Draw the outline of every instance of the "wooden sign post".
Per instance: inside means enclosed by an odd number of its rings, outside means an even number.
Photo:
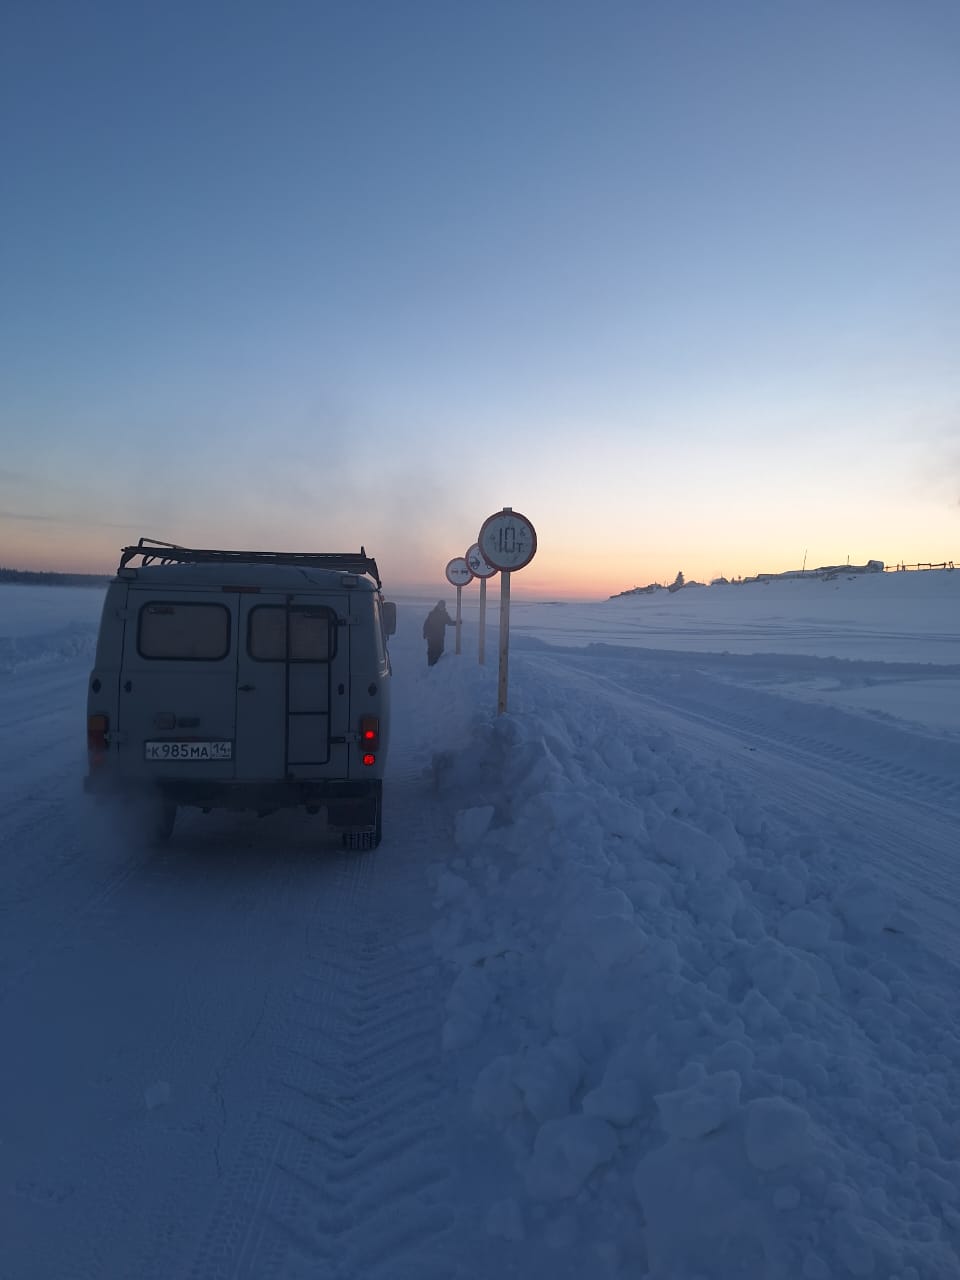
[[[498,701],[498,715],[507,711],[509,647],[510,573],[527,566],[537,551],[537,538],[533,525],[527,518],[505,506],[501,511],[487,518],[481,527],[477,542],[481,554],[486,562],[501,572]]]

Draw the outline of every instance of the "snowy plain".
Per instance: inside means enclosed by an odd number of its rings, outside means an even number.
[[[71,588],[0,587],[0,1277],[256,1278],[623,1277],[682,1280],[960,1277],[960,574],[931,572],[696,589],[594,603],[513,603],[509,714],[496,717],[496,607],[489,610],[486,666],[477,664],[476,592],[464,591],[463,652],[426,669],[419,626],[430,602],[400,601],[383,845],[374,854],[344,855],[316,817],[181,814],[171,845],[157,851],[82,796],[84,703],[102,592]]]

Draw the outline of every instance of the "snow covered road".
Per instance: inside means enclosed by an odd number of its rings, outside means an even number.
[[[830,620],[781,602],[778,632],[765,593],[762,618],[711,618],[708,592],[697,614],[663,621],[684,634],[676,649],[656,647],[619,602],[582,611],[530,607],[512,653],[510,716],[494,716],[496,670],[476,666],[473,632],[432,671],[423,666],[417,608],[402,606],[383,844],[374,855],[344,855],[316,817],[182,814],[169,848],[152,850],[81,795],[83,708],[99,593],[7,588],[0,593],[0,1271],[1,1280],[126,1277],[149,1280],[500,1277],[810,1280],[847,1276],[960,1278],[960,734],[955,727],[960,675],[947,641],[952,579],[916,619],[917,651],[875,601],[863,610],[859,659],[849,661],[853,621],[840,628],[842,654],[827,644]],[[714,635],[763,631],[762,652],[711,653]]]
[[[396,752],[387,820],[403,835],[391,857],[344,855],[313,820],[286,814],[263,820],[185,814],[169,850],[146,849],[79,796],[80,740],[88,659],[22,673],[3,703],[3,878],[0,902],[0,966],[5,1052],[0,1061],[0,1094],[5,1100],[0,1159],[5,1196],[2,1276],[28,1277],[379,1275],[447,1275],[455,1272],[442,1241],[454,1213],[434,1192],[447,1178],[438,1109],[440,976],[427,931],[432,912],[425,871],[441,839],[426,780],[405,766],[402,743]]]

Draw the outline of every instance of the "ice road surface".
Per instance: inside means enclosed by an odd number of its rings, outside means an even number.
[[[491,610],[486,667],[476,664],[476,595],[468,588],[463,650],[426,669],[419,628],[429,603],[401,602],[383,844],[374,854],[344,855],[317,818],[181,814],[172,843],[158,852],[81,795],[85,687],[102,595],[96,591],[0,586],[0,1277],[4,1280],[325,1280],[535,1277],[688,1280],[960,1277],[960,573],[928,573],[695,590],[588,605],[514,603],[509,715],[496,717],[496,612]]]

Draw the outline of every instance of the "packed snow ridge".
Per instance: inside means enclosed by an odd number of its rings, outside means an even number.
[[[443,1044],[460,1055],[478,1122],[496,1132],[515,1161],[512,1187],[489,1211],[488,1230],[514,1239],[533,1229],[565,1251],[590,1240],[595,1274],[617,1275],[626,1256],[644,1257],[650,1276],[960,1275],[957,1256],[960,1121],[955,967],[936,965],[917,942],[916,925],[869,875],[843,874],[816,829],[798,830],[769,813],[720,762],[696,770],[668,736],[597,712],[565,691],[564,709],[539,707],[479,728],[469,749],[437,759],[440,794],[476,800],[455,817],[460,857],[436,872],[436,896],[444,914],[433,939],[454,972]]]

